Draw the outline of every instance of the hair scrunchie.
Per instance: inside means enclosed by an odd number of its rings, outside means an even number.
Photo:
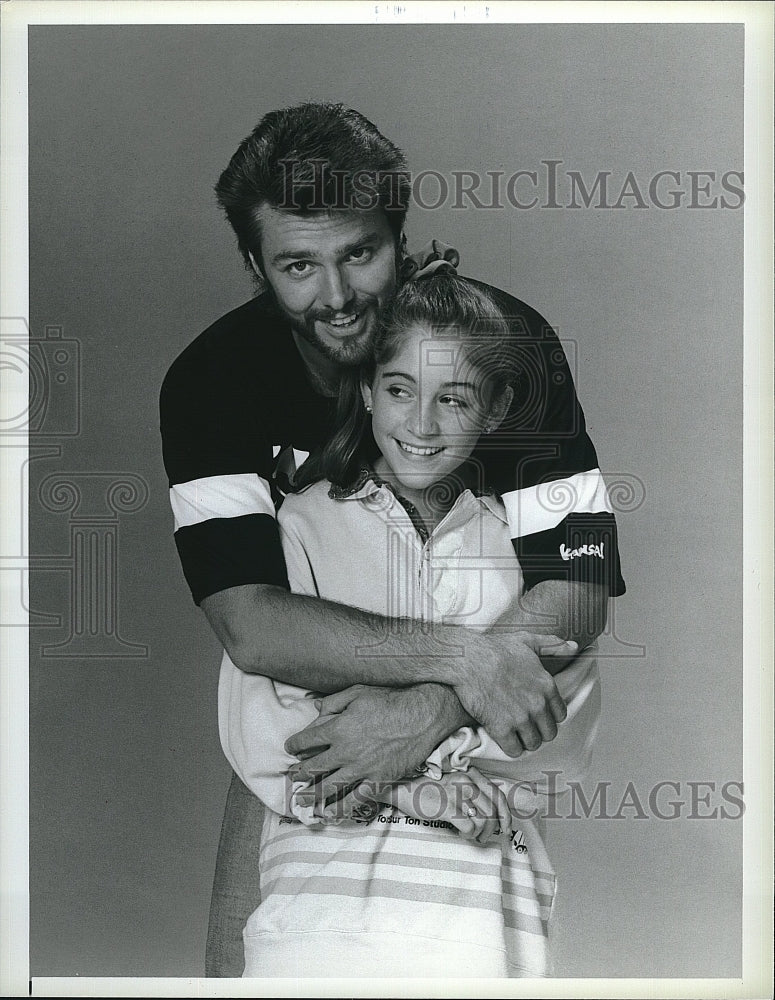
[[[439,240],[433,239],[418,252],[407,256],[401,264],[400,275],[402,281],[416,281],[440,272],[456,273],[460,258],[459,252],[451,246]]]

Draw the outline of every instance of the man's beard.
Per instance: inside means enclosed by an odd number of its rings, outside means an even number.
[[[346,308],[338,311],[326,310],[309,311],[302,321],[289,315],[275,297],[275,301],[278,308],[288,321],[295,333],[309,344],[330,362],[343,367],[358,367],[369,359],[376,331],[380,304],[377,299],[357,297],[347,304]],[[337,343],[331,343],[320,337],[315,328],[316,321],[328,322],[338,314],[355,314],[362,316],[368,311],[369,326],[362,332],[337,339]]]

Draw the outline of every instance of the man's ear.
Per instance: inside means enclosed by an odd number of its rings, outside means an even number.
[[[502,393],[494,400],[490,408],[489,416],[487,422],[487,426],[490,432],[494,431],[499,427],[509,410],[513,399],[513,390],[511,386],[506,386]]]
[[[370,385],[365,381],[361,379],[360,386],[360,390],[367,413],[372,411],[372,390]]]
[[[258,265],[251,251],[248,252],[249,259],[255,275],[263,281],[267,280],[261,269]]]

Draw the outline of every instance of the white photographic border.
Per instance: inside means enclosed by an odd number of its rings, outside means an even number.
[[[619,23],[652,22],[743,23],[745,31],[744,497],[744,775],[743,979],[423,980],[240,980],[129,978],[29,978],[28,655],[25,629],[0,627],[0,989],[5,996],[78,996],[221,997],[254,996],[356,996],[710,997],[771,997],[772,937],[773,630],[772,626],[773,336],[772,276],[773,272],[773,100],[773,5],[758,3],[707,3],[415,2],[327,2],[179,0],[72,0],[5,0],[0,9],[2,132],[0,317],[29,317],[27,131],[27,28],[37,24],[171,24],[340,23],[359,24],[472,23]],[[0,446],[0,479],[3,521],[26,524],[26,500],[23,484],[9,480],[9,472],[18,466]],[[4,610],[24,614],[25,599],[3,586],[0,597]],[[19,413],[27,401],[9,403]],[[14,440],[13,448],[26,448],[23,440]]]

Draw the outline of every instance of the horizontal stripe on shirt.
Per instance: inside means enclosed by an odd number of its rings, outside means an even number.
[[[426,867],[405,865],[399,860],[387,860],[383,854],[365,855],[359,859],[335,856],[327,862],[306,862],[296,854],[290,854],[268,872],[262,864],[262,891],[267,898],[292,871],[292,877],[305,880],[320,877],[333,880],[358,878],[368,881],[378,878],[391,883],[425,886],[431,890],[435,887],[467,893],[473,883],[481,891],[509,897],[509,907],[535,917],[548,917],[554,899],[555,883],[540,886],[547,891],[538,891],[538,879],[521,886],[511,881],[507,868],[501,869],[493,865],[482,865],[483,871],[456,869],[452,863],[442,867],[430,865]]]
[[[508,517],[512,538],[518,538],[557,527],[569,514],[613,512],[603,477],[599,467],[564,479],[557,479],[503,494],[502,498]]]
[[[501,894],[497,892],[484,892],[468,888],[464,894],[458,888],[447,888],[436,883],[427,884],[395,882],[379,878],[349,878],[324,876],[302,877],[286,876],[278,879],[272,886],[271,894],[297,897],[302,891],[307,899],[315,895],[360,898],[371,896],[489,911],[503,914],[504,923],[509,927],[533,934],[545,936],[547,929],[545,920],[505,906]]]
[[[514,539],[514,545],[528,590],[545,579],[605,585],[611,596],[619,596],[626,591],[618,562],[617,530],[614,514],[605,511],[597,513],[571,513],[553,528]]]
[[[170,490],[170,500],[173,512],[175,530],[215,518],[231,518],[251,514],[266,514],[274,517],[275,511],[268,482],[254,473],[247,473],[201,478],[172,486]]]
[[[330,840],[355,841],[358,849],[372,854],[387,837],[401,841],[401,849],[403,857],[417,857],[424,860],[428,858],[428,847],[433,844],[441,852],[451,851],[449,856],[457,861],[464,860],[480,864],[481,846],[475,843],[463,841],[456,832],[449,829],[396,828],[395,826],[372,821],[369,828],[359,824],[345,825],[326,825],[310,828],[294,822],[280,827],[281,832],[268,836],[262,848],[262,860],[275,858],[289,851],[299,849],[319,856],[324,860],[332,858]],[[529,861],[521,859],[526,856],[514,854],[508,860],[509,869],[515,872],[524,870],[526,879],[546,879],[548,886],[552,886],[556,875],[535,868]],[[298,848],[286,842],[297,840]]]
[[[500,875],[469,874],[449,869],[432,869],[410,868],[396,864],[382,864],[378,854],[369,862],[341,862],[336,859],[324,865],[313,865],[297,864],[289,857],[286,864],[261,877],[262,892],[267,899],[281,879],[290,876],[305,879],[321,877],[328,879],[359,879],[367,881],[378,879],[391,883],[423,886],[430,892],[436,887],[465,894],[473,884],[478,890],[498,894],[508,890]],[[514,907],[535,916],[540,916],[540,901],[536,893],[531,894],[521,893]]]
[[[186,578],[195,601],[198,605],[207,596],[232,587],[251,584],[265,584],[288,588],[287,573],[275,516],[263,513],[226,518],[212,518],[196,524],[182,527],[174,535]]]

